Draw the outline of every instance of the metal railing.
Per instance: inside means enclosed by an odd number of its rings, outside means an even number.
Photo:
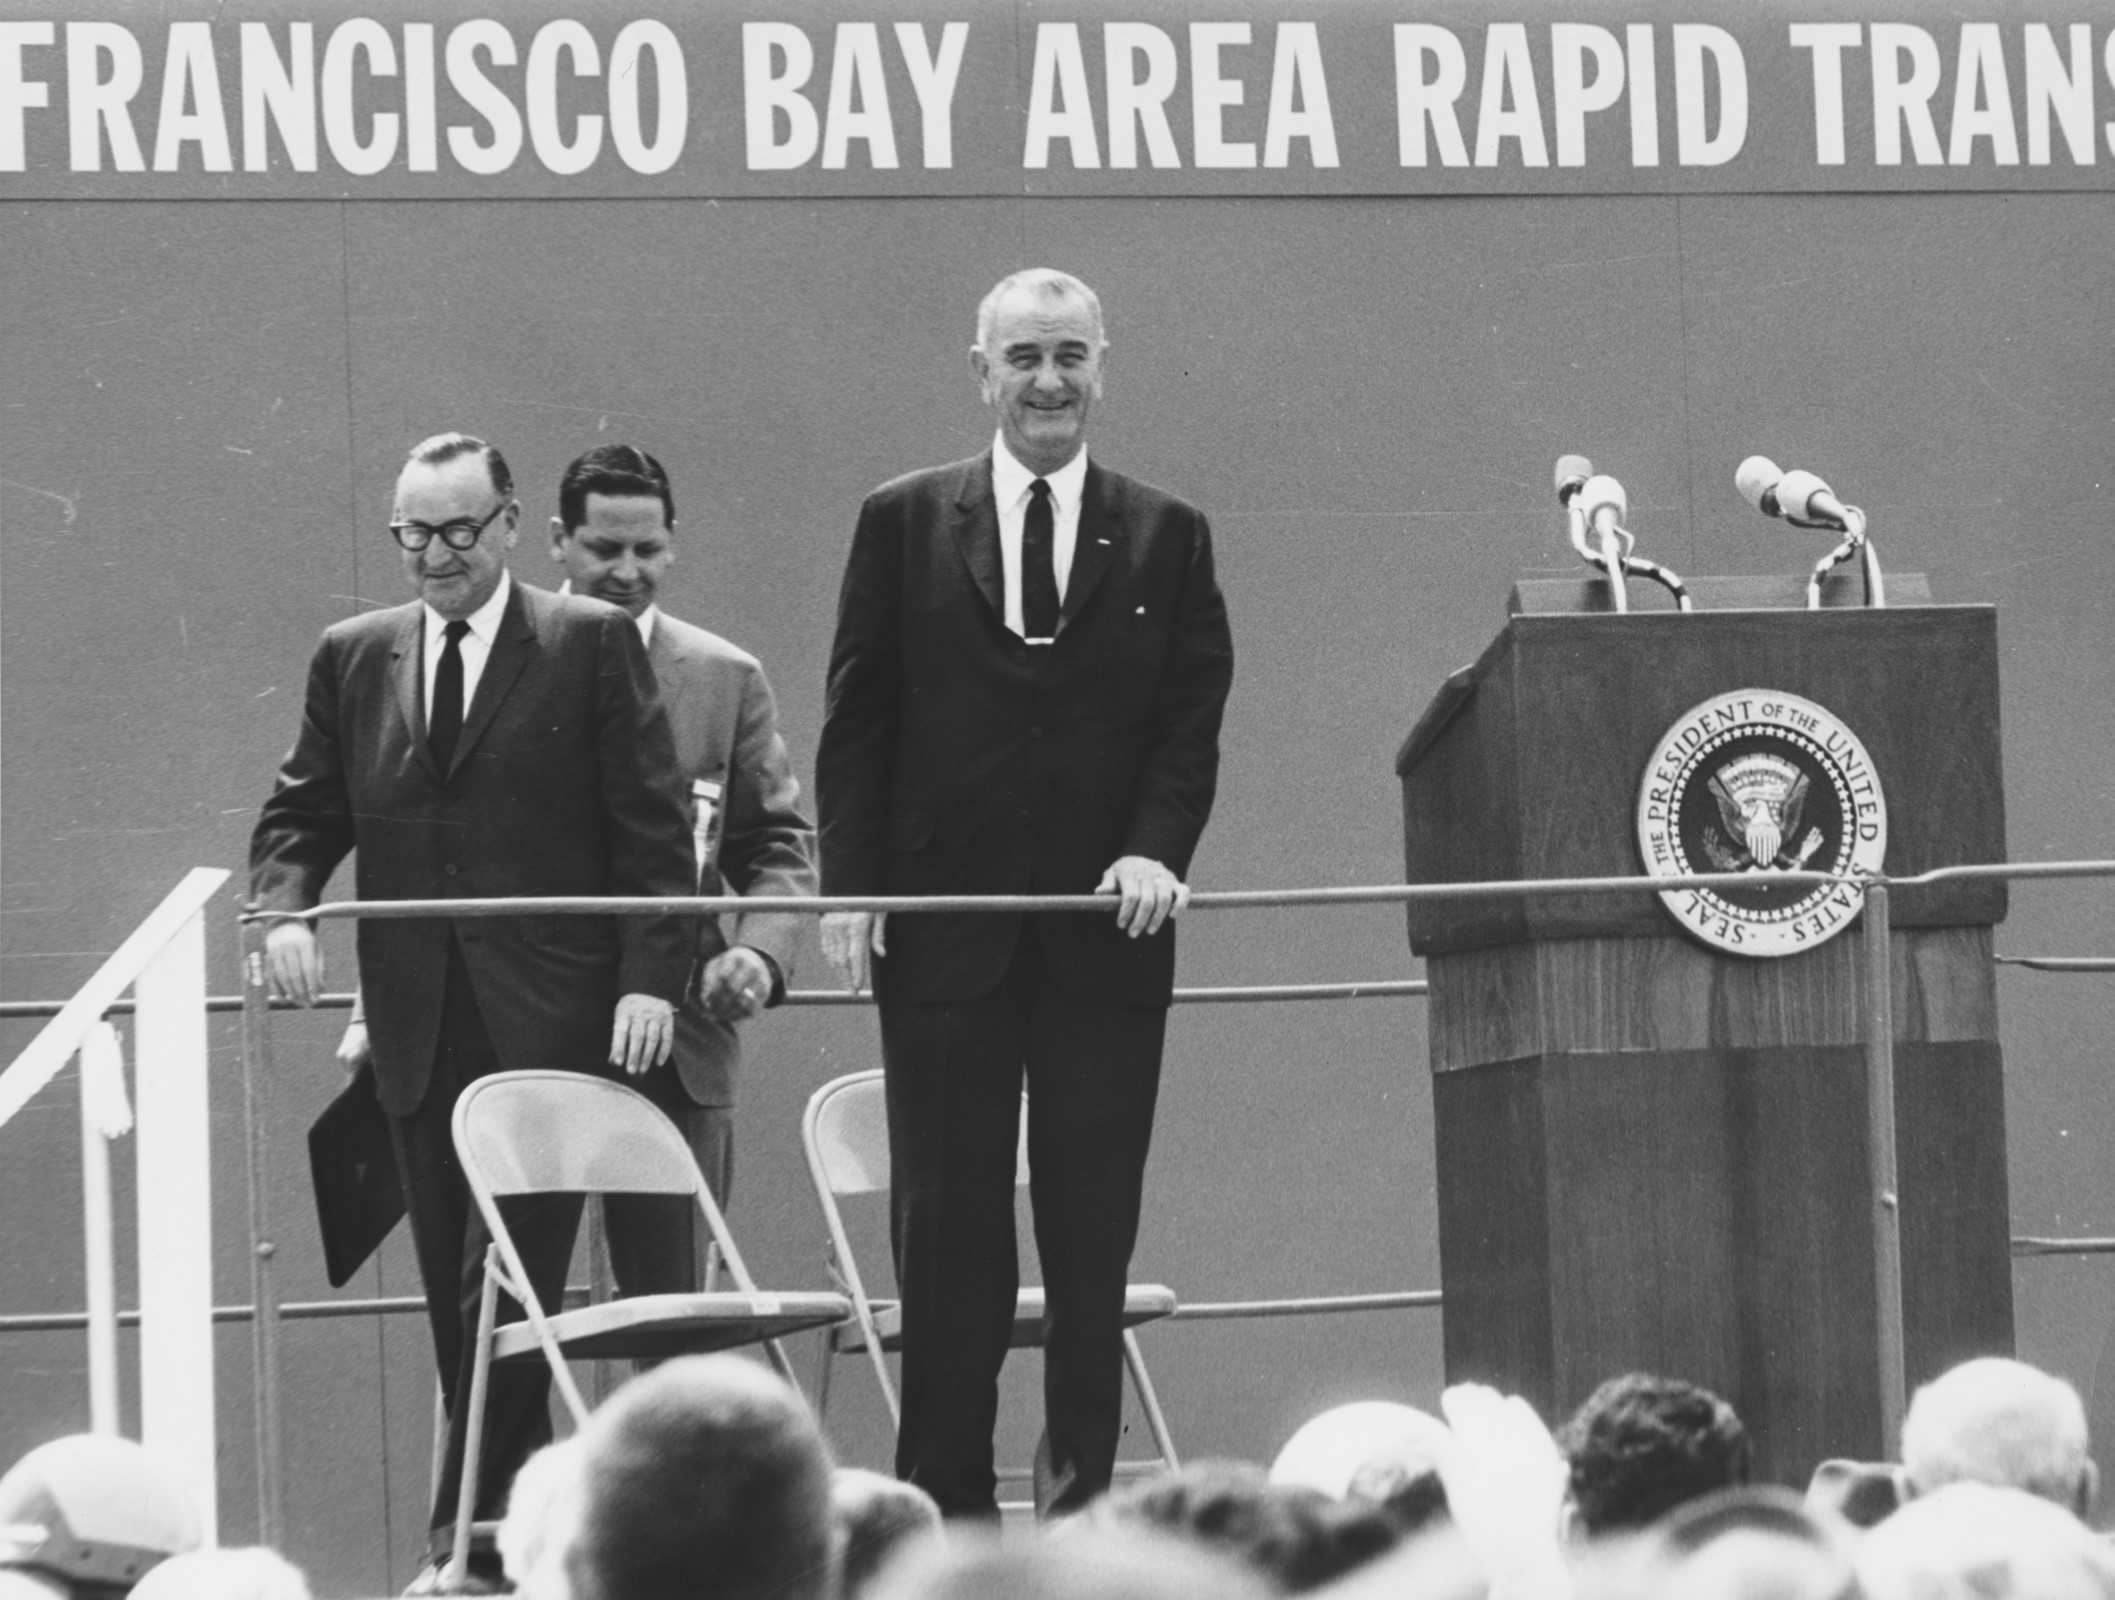
[[[0,1075],[0,1127],[5,1125],[78,1054],[82,1070],[81,1131],[85,1273],[91,1429],[111,1435],[120,1431],[116,1333],[121,1317],[116,1305],[108,1145],[135,1124],[125,1093],[119,1044],[106,1019],[129,987],[135,992],[138,1107],[139,1282],[141,1438],[164,1457],[192,1497],[209,1543],[217,1527],[217,1441],[212,1363],[210,1166],[208,1144],[204,907],[231,875],[224,868],[192,870],[102,963],[72,998],[53,1007],[46,1024]]]
[[[1110,896],[933,896],[929,897],[557,897],[330,903],[302,912],[253,913],[243,918],[243,993],[207,998],[207,1009],[244,1016],[243,1067],[251,1165],[252,1305],[214,1308],[214,1321],[253,1321],[261,1538],[275,1541],[281,1523],[277,1327],[281,1321],[351,1315],[406,1314],[424,1309],[420,1299],[278,1303],[271,1278],[275,1249],[263,1196],[264,1133],[254,1090],[259,1073],[269,1069],[271,1013],[293,1007],[267,996],[260,957],[264,928],[280,920],[760,912],[818,915],[831,911],[1111,913]],[[1875,1356],[1887,1436],[1898,1432],[1905,1396],[1899,1208],[1894,1141],[1894,1036],[1890,895],[1893,890],[1972,881],[2032,881],[2115,877],[2115,860],[1965,865],[1896,878],[1878,874],[1850,877],[1800,870],[1771,874],[1775,886],[1853,885],[1862,895],[1865,913],[1863,1033],[1878,1320]],[[1576,878],[1195,893],[1190,911],[1394,905],[1536,897],[1652,895],[1685,889],[1754,888],[1752,873],[1713,873],[1663,877]],[[1191,1304],[1178,1308],[1176,1320],[1200,1321],[1332,1311],[1431,1309],[1442,1301],[1438,1290],[1413,1290],[1379,1294]],[[1428,991],[1419,979],[1372,982],[1190,988],[1175,991],[1176,1003],[1194,1004],[1416,997]],[[2115,1253],[2115,1240],[2015,1239],[2018,1256]],[[2000,961],[2047,971],[2115,971],[2115,960],[2000,956]],[[81,1326],[75,1313],[0,1319],[0,1332]],[[793,1005],[870,1004],[869,995],[806,989],[786,996]],[[50,1015],[47,1001],[0,1004],[0,1017]],[[325,995],[325,1007],[350,1006],[351,994]]]

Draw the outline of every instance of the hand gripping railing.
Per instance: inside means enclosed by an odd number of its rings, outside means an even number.
[[[141,1438],[179,1473],[196,1502],[209,1542],[217,1522],[211,1287],[211,1221],[203,907],[230,875],[226,870],[200,868],[186,876],[0,1074],[0,1126],[4,1126],[78,1053],[82,1066],[82,1138],[91,1426],[98,1432],[120,1432],[116,1347],[116,1307],[106,1143],[129,1125],[116,1039],[104,1019],[127,987],[135,991],[137,1054]]]

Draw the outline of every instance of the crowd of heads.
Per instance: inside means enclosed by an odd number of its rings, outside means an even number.
[[[1971,1360],[1919,1389],[1905,1418],[1899,1462],[1824,1462],[1804,1492],[1755,1482],[1755,1446],[1731,1404],[1697,1384],[1636,1372],[1607,1381],[1553,1431],[1523,1400],[1466,1384],[1441,1396],[1443,1418],[1387,1401],[1336,1407],[1297,1431],[1271,1465],[1199,1461],[1125,1482],[1084,1513],[1036,1532],[947,1529],[923,1492],[874,1472],[835,1466],[816,1419],[796,1391],[760,1364],[732,1355],[673,1360],[623,1386],[576,1435],[536,1455],[518,1476],[497,1542],[510,1586],[529,1600],[1258,1600],[1287,1595],[1416,1600],[2115,1600],[2115,1546],[2088,1526],[2097,1485],[2080,1397],[2067,1383],[2014,1360]],[[268,1549],[204,1549],[189,1500],[140,1445],[82,1435],[38,1448],[0,1479],[0,1600],[308,1600],[302,1573]]]

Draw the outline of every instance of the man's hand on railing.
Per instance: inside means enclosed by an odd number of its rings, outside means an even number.
[[[674,1008],[669,1002],[648,994],[632,993],[621,996],[615,1009],[609,1062],[636,1077],[667,1059],[672,1049]]]
[[[699,1002],[708,1016],[723,1022],[745,1021],[761,1013],[769,1001],[774,985],[773,971],[762,954],[749,946],[734,945],[714,956],[704,967],[699,980]]]
[[[820,919],[819,936],[826,959],[844,978],[853,993],[866,992],[871,986],[871,954],[886,954],[885,937],[886,913],[852,912],[824,913]]]
[[[335,1051],[336,1058],[350,1078],[372,1059],[367,1026],[364,1021],[356,1020],[349,1023]]]
[[[304,921],[286,920],[276,923],[267,933],[265,941],[265,960],[273,994],[305,1006],[314,1006],[323,993],[324,959],[320,944],[312,927]]]
[[[1118,895],[1117,925],[1132,938],[1157,933],[1164,922],[1178,915],[1188,902],[1190,890],[1171,870],[1159,862],[1142,856],[1128,855],[1117,859],[1105,872],[1094,893]]]

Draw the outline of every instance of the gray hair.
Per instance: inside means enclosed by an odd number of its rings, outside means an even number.
[[[1011,291],[1027,288],[1048,305],[1076,299],[1089,311],[1096,345],[1106,344],[1102,308],[1098,297],[1090,287],[1075,276],[1052,268],[1032,268],[1016,272],[1003,279],[985,296],[978,309],[976,327],[976,348],[989,352],[989,343],[999,304]]]
[[[496,447],[477,437],[459,432],[446,432],[429,437],[413,446],[407,457],[407,462],[437,467],[457,458],[475,454],[484,461],[494,492],[510,498],[513,493],[513,479],[507,463]]]
[[[1950,1483],[1966,1481],[2024,1490],[2082,1513],[2092,1488],[2086,1414],[2078,1392],[2068,1383],[2027,1364],[2004,1358],[1978,1358],[1958,1365],[1916,1391],[1902,1428],[1902,1459],[1911,1494],[1923,1495]]]

